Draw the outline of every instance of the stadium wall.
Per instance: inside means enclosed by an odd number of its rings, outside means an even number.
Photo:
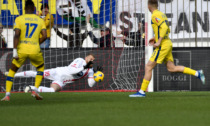
[[[90,53],[94,54],[95,58],[94,63],[94,69],[98,66],[102,66],[104,70],[103,71],[105,77],[103,82],[97,84],[92,88],[89,87],[87,83],[87,78],[79,80],[74,83],[66,85],[63,91],[67,90],[70,91],[88,91],[111,90],[135,90],[137,81],[133,76],[138,76],[139,79],[143,77],[143,73],[141,71],[142,75],[138,75],[139,70],[138,66],[131,64],[141,64],[141,68],[143,71],[144,64],[143,56],[140,60],[137,55],[135,60],[131,59],[127,59],[125,62],[121,60],[125,58],[130,56],[126,54],[123,55],[124,50],[121,48],[112,49],[114,48],[103,48],[97,49],[79,48],[57,49],[50,49],[42,50],[45,62],[45,70],[58,67],[67,66],[76,58],[80,57],[84,59],[86,55]],[[2,49],[0,52],[0,83],[1,91],[5,91],[5,86],[6,76],[3,74],[11,68],[12,54],[12,49]],[[34,85],[34,78],[15,78],[13,87],[11,91],[23,91],[24,87],[28,85]],[[32,70],[37,71],[30,63],[28,59],[25,64],[20,68],[18,72],[29,70]],[[52,81],[44,79],[41,85],[44,86],[49,86]],[[127,83],[132,87],[130,88],[124,86],[125,82],[130,82],[131,83]],[[140,51],[137,47],[134,52],[138,53]],[[121,65],[126,65],[124,69],[120,69]],[[142,63],[140,62],[142,58]]]
[[[208,54],[210,53],[210,48],[173,48],[173,52],[174,62],[177,65],[183,65],[191,68],[197,70],[203,69],[206,79],[206,83],[204,86],[199,79],[193,76],[187,75],[185,75],[181,73],[172,73],[168,72],[166,66],[163,64],[159,65],[155,68],[154,75],[154,79],[155,91],[209,91],[210,89],[210,80],[208,79],[210,75],[209,68],[210,64],[208,60],[209,58]]]
[[[115,42],[115,48],[96,48],[99,46],[91,41],[89,36],[83,41],[82,48],[77,49],[73,48],[68,48],[67,42],[61,37],[60,38],[52,28],[51,32],[51,42],[50,49],[44,49],[44,56],[46,60],[46,68],[51,68],[66,65],[77,56],[83,56],[92,51],[100,52],[101,57],[97,57],[104,62],[97,61],[105,64],[109,61],[109,66],[107,76],[110,79],[108,83],[116,88],[135,89],[140,85],[144,70],[139,68],[144,67],[144,63],[140,65],[137,64],[143,61],[142,56],[143,53],[137,50],[143,47],[126,48],[124,47],[129,47],[124,44],[125,39],[130,39],[125,36],[117,34],[117,31],[129,30],[129,32],[136,32],[138,29],[138,23],[142,21],[145,17],[145,11],[147,7],[145,4],[145,0],[101,0],[101,2],[93,2],[93,0],[75,0],[78,1],[85,1],[85,4],[81,4],[73,6],[75,13],[78,9],[85,8],[83,15],[73,14],[75,15],[70,15],[68,2],[73,0],[32,0],[35,2],[36,10],[40,10],[41,5],[44,3],[48,3],[50,7],[50,12],[55,18],[54,24],[64,34],[69,35],[69,25],[75,23],[64,18],[64,16],[75,18],[82,17],[86,17],[89,9],[91,17],[100,25],[104,25],[107,21],[111,21],[112,30],[112,34],[116,37]],[[159,0],[159,9],[167,15],[171,31],[170,36],[173,42],[173,47],[180,47],[174,49],[175,63],[178,64],[182,64],[194,68],[193,64],[199,64],[198,60],[189,58],[194,56],[203,57],[199,53],[203,49],[189,48],[187,47],[204,47],[204,50],[210,47],[210,43],[209,39],[210,33],[209,28],[210,10],[209,6],[210,0]],[[12,28],[16,17],[20,15],[24,14],[24,0],[4,0],[0,2],[0,21],[3,25],[4,29],[3,34],[8,44],[8,48],[13,48],[13,37],[14,33]],[[156,80],[154,81],[156,86],[155,91],[163,91],[168,90],[167,85],[172,90],[206,90],[202,86],[197,89],[193,86],[196,81],[192,81],[193,77],[176,75],[170,75],[165,71],[163,71],[163,75],[159,74],[160,69],[164,66],[159,65],[156,70],[155,73]],[[11,50],[3,49],[1,53],[2,62],[1,67],[1,74],[8,70],[11,59]],[[16,81],[22,89],[22,85],[26,85],[33,80],[27,79],[22,80],[17,78]],[[94,28],[93,32],[97,37],[101,37],[100,32],[101,29]],[[29,70],[34,69],[28,62],[21,70]],[[132,76],[138,76],[137,78],[138,82],[136,86],[132,86],[136,81],[136,77],[132,78],[134,80],[127,80]],[[208,56],[207,59],[202,59],[205,66],[200,65],[201,68],[206,67]],[[181,88],[178,86],[172,87],[175,82],[179,82]],[[85,29],[87,24],[81,24],[81,22],[76,22],[79,24]],[[2,80],[0,84],[4,84],[5,77],[1,75]],[[134,61],[135,65],[131,63],[127,63],[129,60]],[[104,82],[104,89],[110,89],[105,86],[106,82]],[[79,89],[75,84],[74,89]],[[85,82],[81,82],[82,88]],[[44,80],[44,84],[50,84],[45,81]],[[181,47],[186,47],[186,50],[185,50]],[[198,66],[194,69],[200,69]],[[182,52],[178,52],[180,48]],[[113,74],[109,74],[111,70]],[[113,7],[110,9],[110,4]],[[100,89],[100,86],[96,89]],[[19,88],[13,88],[16,90]],[[209,89],[208,86],[205,88]],[[145,57],[149,58],[150,56]]]
[[[210,62],[206,59],[210,58],[206,54],[210,54],[210,48],[174,48],[173,51],[174,60],[176,65],[184,65],[192,68],[198,70],[203,68],[206,78],[206,85],[202,85],[199,79],[193,76],[185,75],[181,73],[169,73],[166,68],[164,64],[159,65],[155,68],[154,75],[154,90],[157,91],[205,91],[210,90],[209,80],[210,72],[209,68]],[[106,48],[108,49],[100,49],[90,50],[90,52],[94,53],[96,57],[95,61],[94,66],[101,65],[104,67],[104,71],[105,77],[104,82],[98,83],[92,88],[89,87],[87,83],[87,79],[80,80],[74,83],[68,85],[62,90],[67,91],[85,91],[116,90],[127,90],[129,87],[124,87],[123,78],[119,78],[119,73],[124,71],[118,71],[118,65],[120,65],[119,61],[121,57],[116,56],[122,54],[122,48],[114,49],[116,50]],[[45,57],[45,69],[53,68],[57,67],[66,66],[75,58],[80,57],[85,57],[89,49],[83,49],[79,48],[75,49],[71,49],[54,49],[44,50],[43,54]],[[5,87],[5,79],[4,72],[8,71],[10,67],[11,63],[12,55],[12,49],[7,49],[5,50],[0,50],[0,81],[1,91],[4,91]],[[26,85],[33,85],[34,79],[32,78],[16,78],[13,87],[13,91],[22,91]],[[133,87],[132,90],[140,87],[140,83],[142,80],[144,73],[144,63],[143,59],[139,60],[132,61],[128,59],[129,62],[136,62],[133,64],[140,64],[140,61],[142,61],[141,70],[136,72],[135,74],[139,74],[138,80],[138,87]],[[36,70],[35,69],[28,60],[24,66],[18,71],[32,70]],[[123,76],[126,82],[126,78],[132,78],[130,73],[133,73],[133,69],[137,67],[135,66],[132,68],[127,68],[126,71],[127,74]],[[42,85],[49,86],[52,81],[46,80],[42,81]],[[137,49],[134,51],[139,52]],[[113,56],[113,50],[115,54]],[[126,62],[123,63],[126,64]]]

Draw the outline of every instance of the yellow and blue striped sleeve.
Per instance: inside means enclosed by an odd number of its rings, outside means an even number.
[[[160,26],[160,24],[164,21],[162,17],[158,14],[154,14],[153,16],[152,14],[152,23],[158,25],[156,26]]]
[[[167,26],[166,22],[163,22],[160,26],[160,30],[159,28],[160,32],[159,30],[160,34],[160,37],[164,38],[167,32],[169,27]]]
[[[157,29],[158,34],[158,38],[162,37],[163,38],[166,34],[168,30],[168,27],[165,21],[165,19],[158,15],[154,15],[153,17],[152,15],[152,23],[156,25],[157,25],[158,31]]]

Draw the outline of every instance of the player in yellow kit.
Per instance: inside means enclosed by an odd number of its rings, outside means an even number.
[[[151,39],[150,40],[149,42],[155,49],[151,57],[149,62],[146,64],[145,69],[145,74],[141,87],[141,89],[136,93],[128,96],[131,97],[146,97],[145,92],[147,89],[152,76],[152,71],[154,67],[158,64],[162,64],[163,61],[166,65],[169,72],[180,72],[186,74],[192,75],[197,77],[201,80],[204,85],[205,83],[205,77],[202,70],[198,70],[198,71],[182,66],[175,66],[172,53],[172,43],[169,37],[170,30],[168,20],[165,14],[158,10],[158,1],[156,0],[148,0],[148,8],[152,14],[152,22],[151,20],[153,30],[155,34],[155,37]]]
[[[50,44],[51,31],[51,27],[52,28],[54,24],[54,20],[53,15],[49,13],[49,8],[48,3],[46,3],[41,6],[41,11],[42,11],[39,15],[40,17],[44,19],[45,24],[47,33],[47,39],[39,46],[42,48],[49,48]],[[40,37],[42,37],[41,34]]]
[[[35,80],[35,87],[36,87],[32,92],[32,96],[36,98],[38,100],[42,100],[42,98],[38,93],[37,89],[41,83],[43,76],[44,66],[44,62],[42,54],[39,46],[47,37],[46,28],[43,19],[42,19],[33,13],[35,9],[34,3],[30,0],[27,0],[25,4],[25,14],[16,18],[14,25],[14,29],[15,33],[14,38],[14,42],[13,57],[12,66],[10,70],[6,79],[6,96],[1,100],[4,101],[9,101],[10,99],[10,94],[13,83],[13,79],[15,74],[19,68],[23,65],[26,59],[29,58],[33,66],[34,65],[37,69],[37,74]],[[39,39],[40,33],[42,34],[42,38]]]

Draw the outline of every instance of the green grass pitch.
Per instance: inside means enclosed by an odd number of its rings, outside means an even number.
[[[133,93],[131,92],[75,92],[62,92],[58,93],[44,93],[40,94],[44,97],[44,101],[37,101],[28,94],[22,93],[13,93],[10,102],[0,102],[0,125],[3,126],[208,126],[210,123],[210,92],[161,92],[147,93],[147,98],[129,98],[128,95]],[[0,96],[1,98],[5,95],[1,92]]]

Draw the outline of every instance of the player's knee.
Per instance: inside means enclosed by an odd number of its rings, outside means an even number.
[[[175,67],[167,67],[167,69],[168,71],[174,73],[172,72],[176,72],[176,71]]]
[[[168,62],[167,65],[167,70],[170,72],[176,72],[176,67],[173,62]]]
[[[12,70],[15,72],[17,72],[19,68],[14,64],[12,64],[11,69]]]
[[[58,92],[62,90],[57,88],[55,90],[53,87],[54,91],[54,92]]]
[[[152,69],[152,67],[151,66],[147,64],[145,67],[145,71],[151,71]]]
[[[61,87],[60,87],[56,84],[52,83],[51,86],[52,89],[54,89],[54,92],[57,92],[61,91]]]

